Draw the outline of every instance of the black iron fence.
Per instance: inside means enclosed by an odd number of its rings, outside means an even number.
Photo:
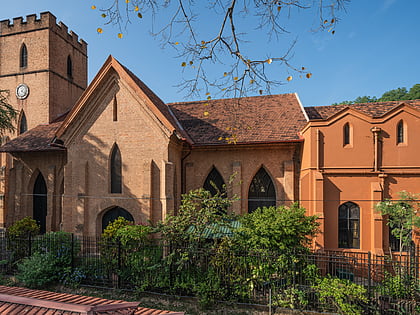
[[[37,252],[48,253],[61,258],[60,262],[68,266],[64,282],[70,282],[103,287],[166,293],[175,295],[198,296],[203,303],[219,300],[224,300],[323,311],[335,311],[335,305],[319,298],[316,285],[324,278],[339,278],[362,286],[365,290],[369,302],[360,302],[366,313],[379,314],[417,314],[420,310],[420,261],[419,248],[414,248],[406,253],[380,256],[371,253],[332,251],[319,251],[315,252],[290,250],[286,252],[238,251],[224,246],[209,246],[209,248],[197,248],[193,245],[175,247],[160,241],[146,244],[113,242],[107,242],[101,239],[74,236],[69,234],[52,237],[48,235],[22,238],[10,238],[0,232],[0,269],[3,273],[15,274],[21,261]]]

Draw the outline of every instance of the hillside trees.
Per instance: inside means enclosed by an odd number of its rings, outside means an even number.
[[[16,119],[17,115],[17,111],[8,103],[7,98],[9,94],[9,91],[0,89],[0,135],[2,135],[6,132],[13,132],[15,129],[14,123]]]
[[[187,91],[188,95],[204,93],[210,98],[210,92],[239,97],[249,92],[262,94],[269,93],[272,87],[282,84],[293,79],[291,73],[310,78],[312,74],[305,66],[291,64],[296,37],[290,35],[291,29],[298,28],[290,21],[295,21],[298,16],[310,11],[305,20],[311,25],[298,25],[298,27],[317,31],[327,30],[330,34],[334,34],[339,18],[339,14],[350,0],[271,0],[267,1],[255,0],[240,1],[234,0],[203,1],[169,0],[165,1],[151,0],[106,0],[93,2],[92,9],[99,9],[99,13],[104,19],[104,24],[114,24],[119,30],[118,37],[122,38],[128,24],[140,19],[151,23],[151,33],[161,41],[163,47],[172,47],[181,61],[180,65],[187,76],[179,86]],[[217,66],[221,66],[219,74],[213,75],[208,69]],[[261,38],[265,38],[265,45],[254,43]],[[275,54],[269,56],[269,50],[275,44]],[[97,28],[98,33],[104,33],[102,26]]]

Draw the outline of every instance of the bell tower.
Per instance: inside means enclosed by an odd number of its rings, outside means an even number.
[[[17,129],[15,134],[21,133],[38,125],[52,122],[71,108],[87,86],[87,44],[71,31],[69,33],[67,26],[61,22],[57,24],[55,16],[49,12],[40,13],[40,19],[35,15],[27,15],[25,21],[20,17],[9,20],[0,21],[0,90],[9,90],[8,102],[15,108],[20,111]]]

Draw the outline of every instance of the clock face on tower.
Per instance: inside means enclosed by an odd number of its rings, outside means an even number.
[[[23,84],[19,84],[16,89],[16,94],[17,98],[22,100],[27,98],[29,94],[29,88],[26,84],[22,83]]]

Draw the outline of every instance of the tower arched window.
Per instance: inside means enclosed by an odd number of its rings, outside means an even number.
[[[114,96],[113,101],[113,121],[117,121],[118,119],[118,105],[116,96]]]
[[[360,209],[358,205],[352,202],[347,202],[339,206],[338,238],[338,248],[360,248]]]
[[[257,208],[264,207],[276,206],[276,194],[274,184],[270,176],[265,169],[261,167],[252,180],[249,188],[248,197],[248,212],[250,213],[257,209]]]
[[[349,123],[346,123],[343,128],[343,144],[344,146],[352,144],[351,143],[351,127]]]
[[[401,120],[400,120],[397,125],[397,144],[404,143],[404,122]]]
[[[73,76],[73,69],[72,60],[70,56],[68,56],[67,59],[67,75],[70,80]]]
[[[121,154],[119,148],[117,144],[114,144],[111,154],[110,159],[110,179],[111,193],[121,193],[122,191],[122,163]]]
[[[20,50],[20,68],[26,68],[28,64],[28,53],[26,45],[23,43]]]
[[[27,131],[27,121],[26,116],[24,111],[22,110],[20,115],[18,131],[19,131],[19,134],[22,134]]]

